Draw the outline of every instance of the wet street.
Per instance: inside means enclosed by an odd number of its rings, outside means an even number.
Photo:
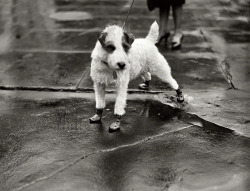
[[[173,76],[183,89],[186,101],[181,105],[175,101],[175,92],[166,84],[153,76],[150,91],[139,90],[138,85],[142,80],[138,78],[132,81],[129,86],[127,106],[120,132],[108,133],[109,126],[115,119],[113,112],[115,97],[115,87],[109,87],[106,97],[107,105],[104,111],[103,122],[99,124],[89,124],[89,118],[95,113],[95,105],[93,85],[90,75],[90,55],[99,34],[107,25],[117,24],[122,25],[131,2],[129,0],[0,0],[0,191],[19,190],[31,191],[38,190],[54,191],[65,190],[73,191],[84,190],[116,191],[129,190],[208,191],[247,191],[250,187],[250,131],[249,36],[249,3],[243,0],[188,0],[184,6],[182,28],[185,35],[181,50],[171,51],[170,40],[167,48],[159,45],[159,51],[164,55],[172,69]],[[137,38],[146,36],[151,24],[158,19],[158,11],[149,12],[145,0],[135,0],[125,28]],[[173,18],[170,17],[170,29],[173,30]]]

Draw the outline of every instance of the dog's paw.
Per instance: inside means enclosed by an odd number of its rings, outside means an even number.
[[[111,123],[110,128],[109,126],[109,131],[110,133],[115,132],[120,130],[121,120],[117,119],[115,122]]]
[[[177,91],[176,89],[177,97],[177,102],[182,103],[184,102],[184,96],[181,90],[182,89],[178,89]]]
[[[184,98],[183,94],[179,95],[177,97],[177,102],[182,103],[184,102]]]
[[[101,122],[101,116],[97,114],[96,114],[88,120],[90,121],[88,122],[93,123],[97,123]]]
[[[138,88],[142,90],[149,90],[149,81],[145,81],[147,82],[144,82],[138,85]]]

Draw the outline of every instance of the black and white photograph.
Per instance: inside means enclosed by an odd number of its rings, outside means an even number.
[[[246,0],[0,0],[0,191],[250,191],[250,2]]]

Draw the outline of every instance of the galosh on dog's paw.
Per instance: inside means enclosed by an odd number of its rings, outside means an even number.
[[[184,102],[184,96],[181,90],[182,89],[178,89],[176,90],[177,96],[177,102],[182,103]]]
[[[182,103],[184,102],[184,96],[182,95],[178,95],[177,98],[177,102]]]
[[[92,123],[97,123],[101,122],[102,115],[103,111],[103,109],[96,109],[96,114],[89,119],[89,122]]]
[[[90,118],[89,121],[91,123],[97,123],[101,122],[101,116],[100,116],[97,114],[96,114]]]

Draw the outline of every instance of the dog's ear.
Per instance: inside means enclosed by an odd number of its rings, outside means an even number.
[[[130,45],[132,45],[132,43],[133,43],[135,38],[134,37],[133,35],[129,34],[126,32],[124,32],[125,41]]]
[[[107,34],[106,32],[101,32],[99,36],[98,35],[98,40],[104,48],[105,45],[105,41]]]

